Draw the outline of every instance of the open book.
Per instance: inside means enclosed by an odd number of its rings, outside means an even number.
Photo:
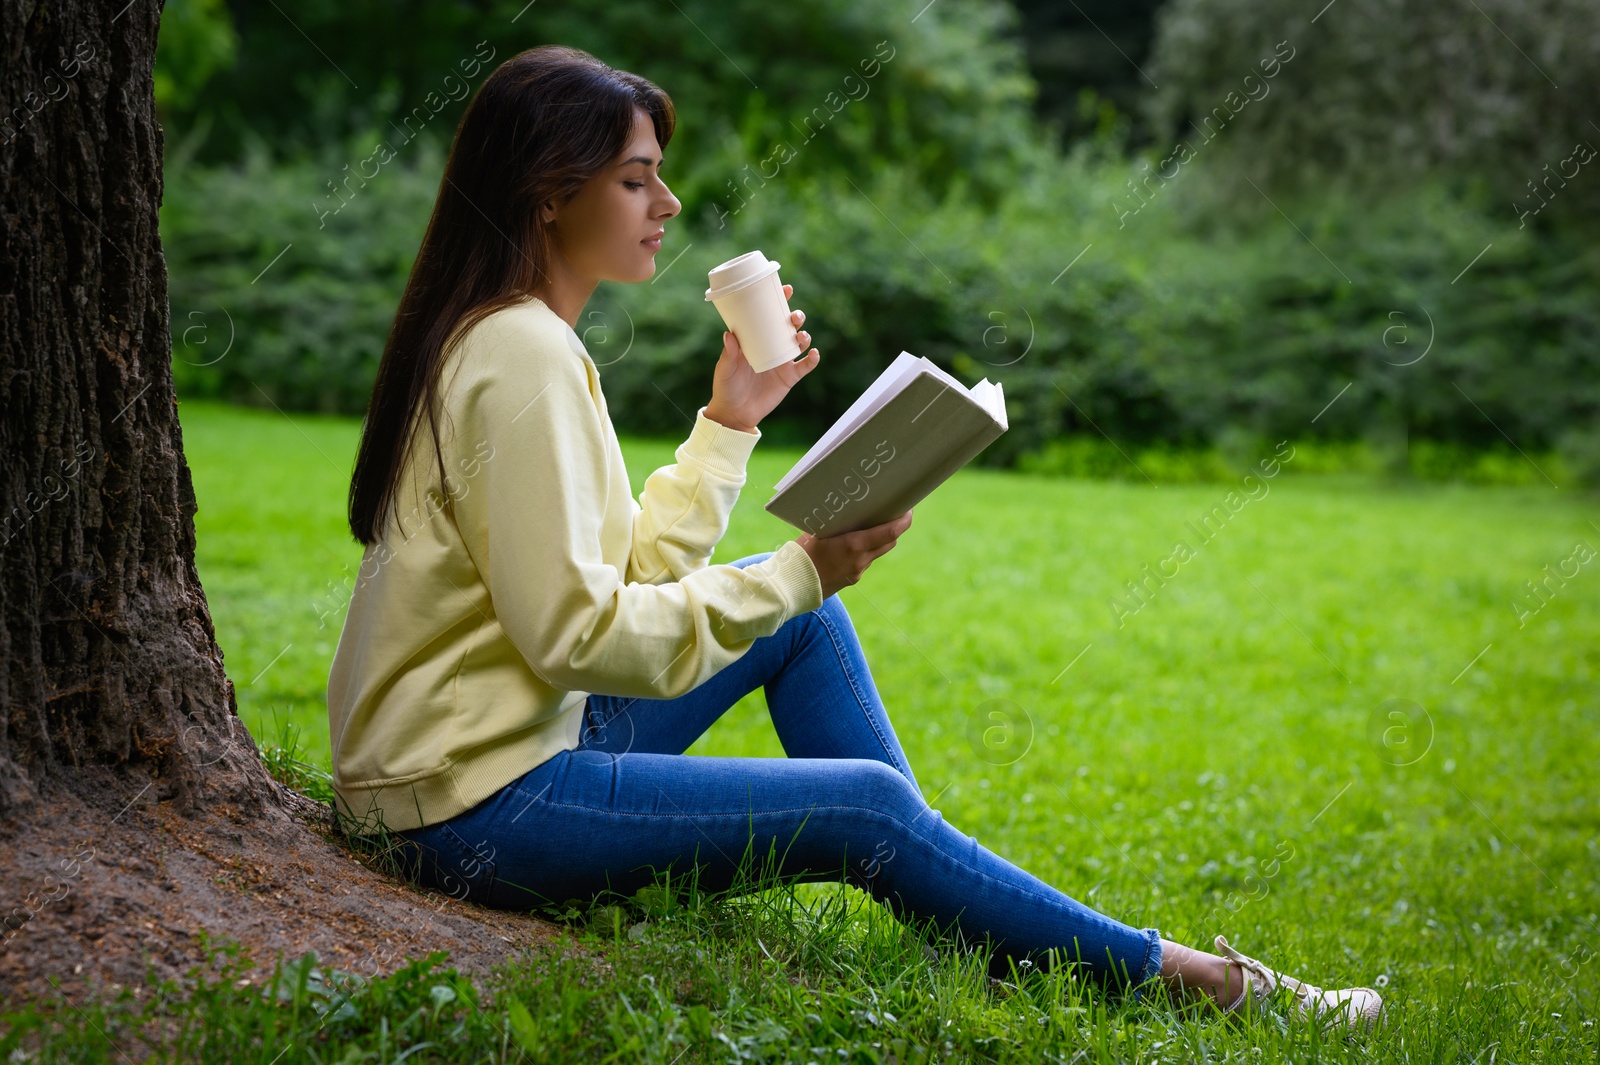
[[[984,379],[969,389],[926,358],[903,352],[774,487],[774,495],[763,508],[802,530],[821,538],[879,525],[905,513],[1008,429],[1002,386]]]

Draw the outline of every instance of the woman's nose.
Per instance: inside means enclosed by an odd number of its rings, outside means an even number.
[[[681,202],[668,190],[666,190],[666,213],[662,216],[665,218],[670,218],[675,216],[681,212],[682,206]]]

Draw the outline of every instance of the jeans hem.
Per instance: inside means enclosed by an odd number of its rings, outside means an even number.
[[[1143,930],[1150,940],[1145,959],[1139,973],[1131,979],[1131,999],[1136,1002],[1143,1000],[1151,982],[1160,976],[1163,954],[1162,939],[1158,929],[1148,928]]]

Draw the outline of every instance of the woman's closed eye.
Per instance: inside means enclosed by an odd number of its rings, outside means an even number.
[[[636,189],[644,187],[644,182],[624,181],[623,184],[627,187],[634,189]]]

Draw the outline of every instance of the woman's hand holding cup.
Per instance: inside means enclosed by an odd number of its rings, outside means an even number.
[[[773,410],[795,384],[818,364],[821,355],[812,347],[804,356],[758,374],[743,355],[737,336],[729,330],[723,333],[724,347],[714,372],[713,395],[706,408],[707,417],[731,428],[750,433],[760,421]],[[810,334],[800,328],[805,320],[805,312],[795,309],[788,319],[795,330],[798,347],[803,350],[810,344]],[[782,286],[785,299],[792,296],[793,286],[786,284]]]

